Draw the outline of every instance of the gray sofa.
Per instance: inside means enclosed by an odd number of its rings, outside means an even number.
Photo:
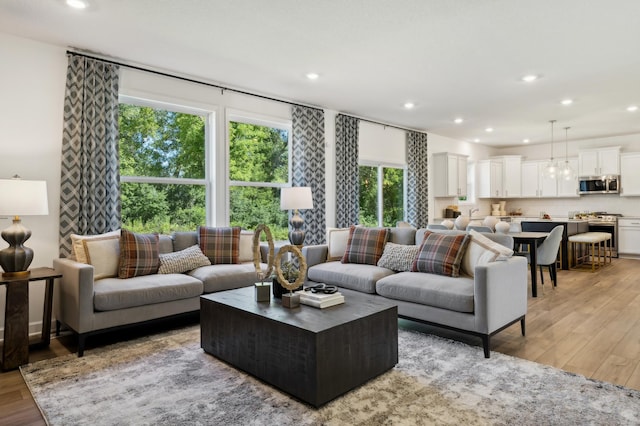
[[[420,272],[396,272],[378,266],[327,261],[328,245],[316,245],[302,248],[308,267],[307,277],[310,285],[318,282],[339,286],[346,297],[353,291],[375,294],[397,303],[399,317],[405,318],[478,336],[482,339],[485,357],[490,357],[490,337],[520,320],[523,337],[525,333],[525,317],[527,310],[527,259],[515,256],[503,261],[497,261],[475,268],[474,277],[462,275],[456,278]],[[389,241],[398,244],[421,244],[426,229],[401,228],[391,228]],[[508,248],[513,248],[513,239],[506,234],[482,234]],[[460,233],[465,231],[433,231],[449,233]]]
[[[257,281],[253,262],[204,266],[182,274],[160,274],[141,276],[126,279],[110,278],[94,280],[94,267],[71,259],[60,258],[53,261],[54,269],[63,275],[55,285],[54,310],[57,333],[62,323],[78,334],[78,355],[83,356],[86,338],[91,335],[124,326],[200,310],[200,295],[209,293],[253,285]],[[167,253],[184,249],[197,244],[197,232],[181,232],[168,236],[160,236],[160,253]]]

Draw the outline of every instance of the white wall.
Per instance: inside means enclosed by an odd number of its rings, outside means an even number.
[[[0,33],[0,127],[1,131],[0,178],[7,178],[17,173],[24,179],[47,180],[49,216],[34,216],[22,218],[23,224],[33,232],[26,245],[34,250],[33,267],[52,266],[52,259],[58,255],[60,162],[66,68],[65,49]],[[35,332],[41,324],[44,289],[44,282],[30,283],[30,329]],[[3,285],[0,289],[0,327],[4,326],[4,313],[6,291]],[[11,222],[9,218],[0,218],[0,229],[6,228]]]

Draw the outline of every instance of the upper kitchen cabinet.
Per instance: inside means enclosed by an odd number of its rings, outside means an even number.
[[[451,153],[444,152],[433,154],[433,177],[434,181],[433,188],[435,197],[463,197],[467,195],[467,166],[468,156]]]
[[[478,198],[512,198],[521,196],[521,156],[502,156],[478,162]]]
[[[527,161],[522,163],[521,169],[522,197],[557,197],[557,181],[548,177],[545,177],[543,171],[548,161]]]
[[[620,183],[621,187],[620,192],[620,196],[640,196],[640,153],[625,153],[620,155]]]
[[[620,147],[606,147],[608,148],[603,148],[584,150],[579,151],[579,176],[620,175]]]
[[[560,176],[557,181],[557,197],[579,197],[578,191],[579,185],[576,173],[578,172],[578,165],[579,161],[578,158],[570,158],[566,161],[568,161],[570,166],[574,172],[574,175],[571,179],[567,180]],[[563,166],[565,161],[559,160],[559,165]]]

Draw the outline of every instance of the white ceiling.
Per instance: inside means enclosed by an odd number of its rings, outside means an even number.
[[[630,105],[640,105],[640,0],[529,0],[175,0],[91,0],[91,8],[81,12],[66,7],[63,0],[0,0],[0,31],[63,46],[86,50],[123,61],[158,68],[285,100],[319,106],[391,124],[435,133],[443,136],[495,146],[514,146],[529,138],[532,144],[550,141],[549,119],[556,119],[556,139],[564,140],[563,126],[571,126],[569,140],[640,133],[640,110],[632,113],[625,110]],[[519,78],[530,73],[543,75],[537,82],[526,84]],[[321,74],[317,81],[309,81],[304,75],[311,71]],[[566,96],[576,100],[570,107],[559,105]],[[408,112],[402,104],[412,100],[417,106]],[[452,123],[458,115],[466,120],[461,124]],[[488,125],[495,129],[491,134],[484,131]]]

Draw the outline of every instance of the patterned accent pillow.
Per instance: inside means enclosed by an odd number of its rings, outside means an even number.
[[[344,255],[341,260],[342,263],[351,263],[377,265],[378,261],[383,254],[384,246],[388,239],[389,231],[387,228],[373,228],[357,227],[352,225],[349,230],[349,237]]]
[[[201,227],[198,228],[199,240],[199,246],[202,251],[209,259],[212,264],[237,264],[239,257],[240,235],[241,227]]]
[[[423,241],[420,247],[418,255],[414,261],[411,270],[415,272],[435,273],[436,274],[454,277],[458,277],[460,272],[460,266],[470,238],[468,234],[452,235],[437,233],[426,231]]]
[[[157,233],[153,234],[136,234],[122,228],[120,240],[120,254],[118,278],[129,278],[157,273],[159,266],[159,238]]]
[[[202,266],[212,265],[210,261],[202,252],[198,245],[193,246],[176,252],[161,254],[159,255],[160,265],[157,273],[163,274],[180,273],[187,272]]]
[[[416,245],[410,245],[396,244],[391,242],[387,242],[382,255],[379,260],[377,265],[395,271],[406,272],[411,270],[413,262],[416,258],[420,247]]]

